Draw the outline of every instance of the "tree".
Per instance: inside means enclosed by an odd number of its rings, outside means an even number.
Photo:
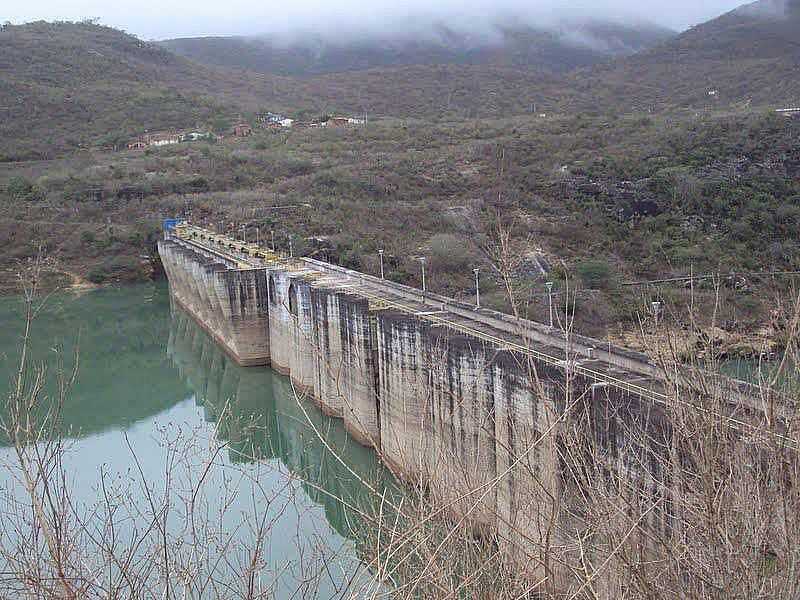
[[[613,277],[612,267],[605,260],[588,260],[580,263],[577,267],[578,275],[585,286],[592,289],[605,289],[612,287]]]

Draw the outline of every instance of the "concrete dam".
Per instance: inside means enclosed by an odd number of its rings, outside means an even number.
[[[637,426],[664,445],[661,407],[668,399],[660,368],[645,355],[576,335],[567,336],[544,325],[516,318],[312,259],[280,256],[255,244],[249,244],[187,224],[179,224],[158,243],[173,300],[188,312],[235,361],[244,366],[268,365],[290,378],[297,393],[312,399],[325,414],[343,419],[347,431],[361,444],[374,448],[383,462],[404,479],[422,484],[450,507],[451,513],[468,518],[477,531],[491,532],[507,548],[535,547],[549,534],[547,523],[570,484],[560,459],[565,413],[580,405],[617,469],[634,471],[636,460],[625,432]],[[731,417],[731,425],[746,427],[745,417]]]

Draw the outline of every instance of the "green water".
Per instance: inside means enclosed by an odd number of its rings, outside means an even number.
[[[366,526],[359,512],[372,510],[378,501],[365,485],[395,493],[398,487],[373,454],[349,438],[340,421],[326,418],[312,404],[297,400],[287,379],[268,369],[237,367],[189,317],[170,306],[167,286],[151,284],[117,289],[103,289],[79,295],[65,294],[52,297],[34,326],[34,356],[51,364],[61,355],[69,368],[78,350],[79,377],[64,406],[63,426],[70,443],[65,460],[76,505],[90,507],[98,498],[102,471],[124,480],[137,481],[137,457],[145,480],[156,490],[164,489],[171,448],[190,448],[185,463],[199,474],[211,453],[207,448],[219,448],[203,489],[212,491],[204,509],[244,544],[255,540],[250,513],[264,517],[270,528],[263,542],[264,564],[259,573],[264,580],[275,580],[275,598],[292,598],[313,569],[313,560],[328,556],[324,575],[302,597],[335,597],[354,574],[370,580],[370,572],[363,568],[361,538]],[[19,298],[0,298],[0,388],[4,395],[15,368],[21,327]],[[14,465],[7,438],[0,438],[0,483],[7,493],[20,494],[8,465]],[[144,502],[142,486],[133,485],[133,502]]]
[[[775,390],[792,396],[800,387],[800,371],[791,360],[783,365],[777,360],[772,361],[753,359],[734,359],[725,361],[720,364],[720,372],[730,377],[756,385],[773,385]],[[781,372],[776,379],[776,374],[780,368]]]

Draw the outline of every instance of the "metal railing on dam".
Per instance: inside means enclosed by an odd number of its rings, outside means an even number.
[[[565,334],[540,324],[469,305],[316,260],[283,256],[185,223],[168,232],[158,246],[173,298],[242,365],[268,365],[289,376],[299,392],[312,398],[325,413],[342,418],[348,431],[361,443],[375,448],[384,462],[409,480],[422,482],[457,513],[495,534],[510,548],[529,545],[546,533],[550,512],[540,509],[560,497],[569,477],[561,471],[562,432],[574,411],[579,410],[619,469],[629,471],[635,480],[643,440],[668,457],[670,424],[664,415],[667,406],[684,403],[694,411],[720,411],[703,403],[704,389],[682,395],[675,385],[693,386],[689,372],[679,383],[645,355],[577,335]],[[705,385],[723,387],[732,408],[719,417],[745,437],[762,420],[758,398],[747,385],[714,376]],[[642,431],[642,440],[631,441],[631,432]],[[664,485],[649,477],[647,485]]]

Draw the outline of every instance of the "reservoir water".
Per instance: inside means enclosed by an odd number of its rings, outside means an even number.
[[[210,581],[225,581],[255,571],[256,586],[275,598],[364,596],[376,581],[365,561],[364,538],[370,531],[365,514],[377,509],[382,493],[397,494],[398,486],[373,453],[350,439],[340,420],[325,418],[312,403],[296,397],[289,380],[266,368],[241,368],[234,364],[188,316],[170,305],[168,289],[163,283],[52,296],[33,327],[33,356],[47,363],[52,376],[59,356],[70,369],[78,352],[78,378],[63,407],[62,429],[68,442],[64,457],[67,487],[77,514],[94,515],[105,487],[112,486],[126,497],[123,508],[137,507],[143,523],[154,521],[155,506],[170,505],[164,520],[176,546],[171,576],[177,589],[186,573],[201,569]],[[20,298],[0,298],[0,389],[4,398],[16,368],[22,324]],[[0,501],[5,506],[25,496],[15,469],[16,456],[6,435],[0,435]],[[185,527],[189,495],[195,512],[203,517],[204,534],[199,536]],[[6,549],[15,543],[7,523],[0,538]],[[219,591],[210,586],[201,596],[216,597]],[[127,520],[126,531],[133,536],[133,520]],[[197,561],[198,545],[206,558]]]

